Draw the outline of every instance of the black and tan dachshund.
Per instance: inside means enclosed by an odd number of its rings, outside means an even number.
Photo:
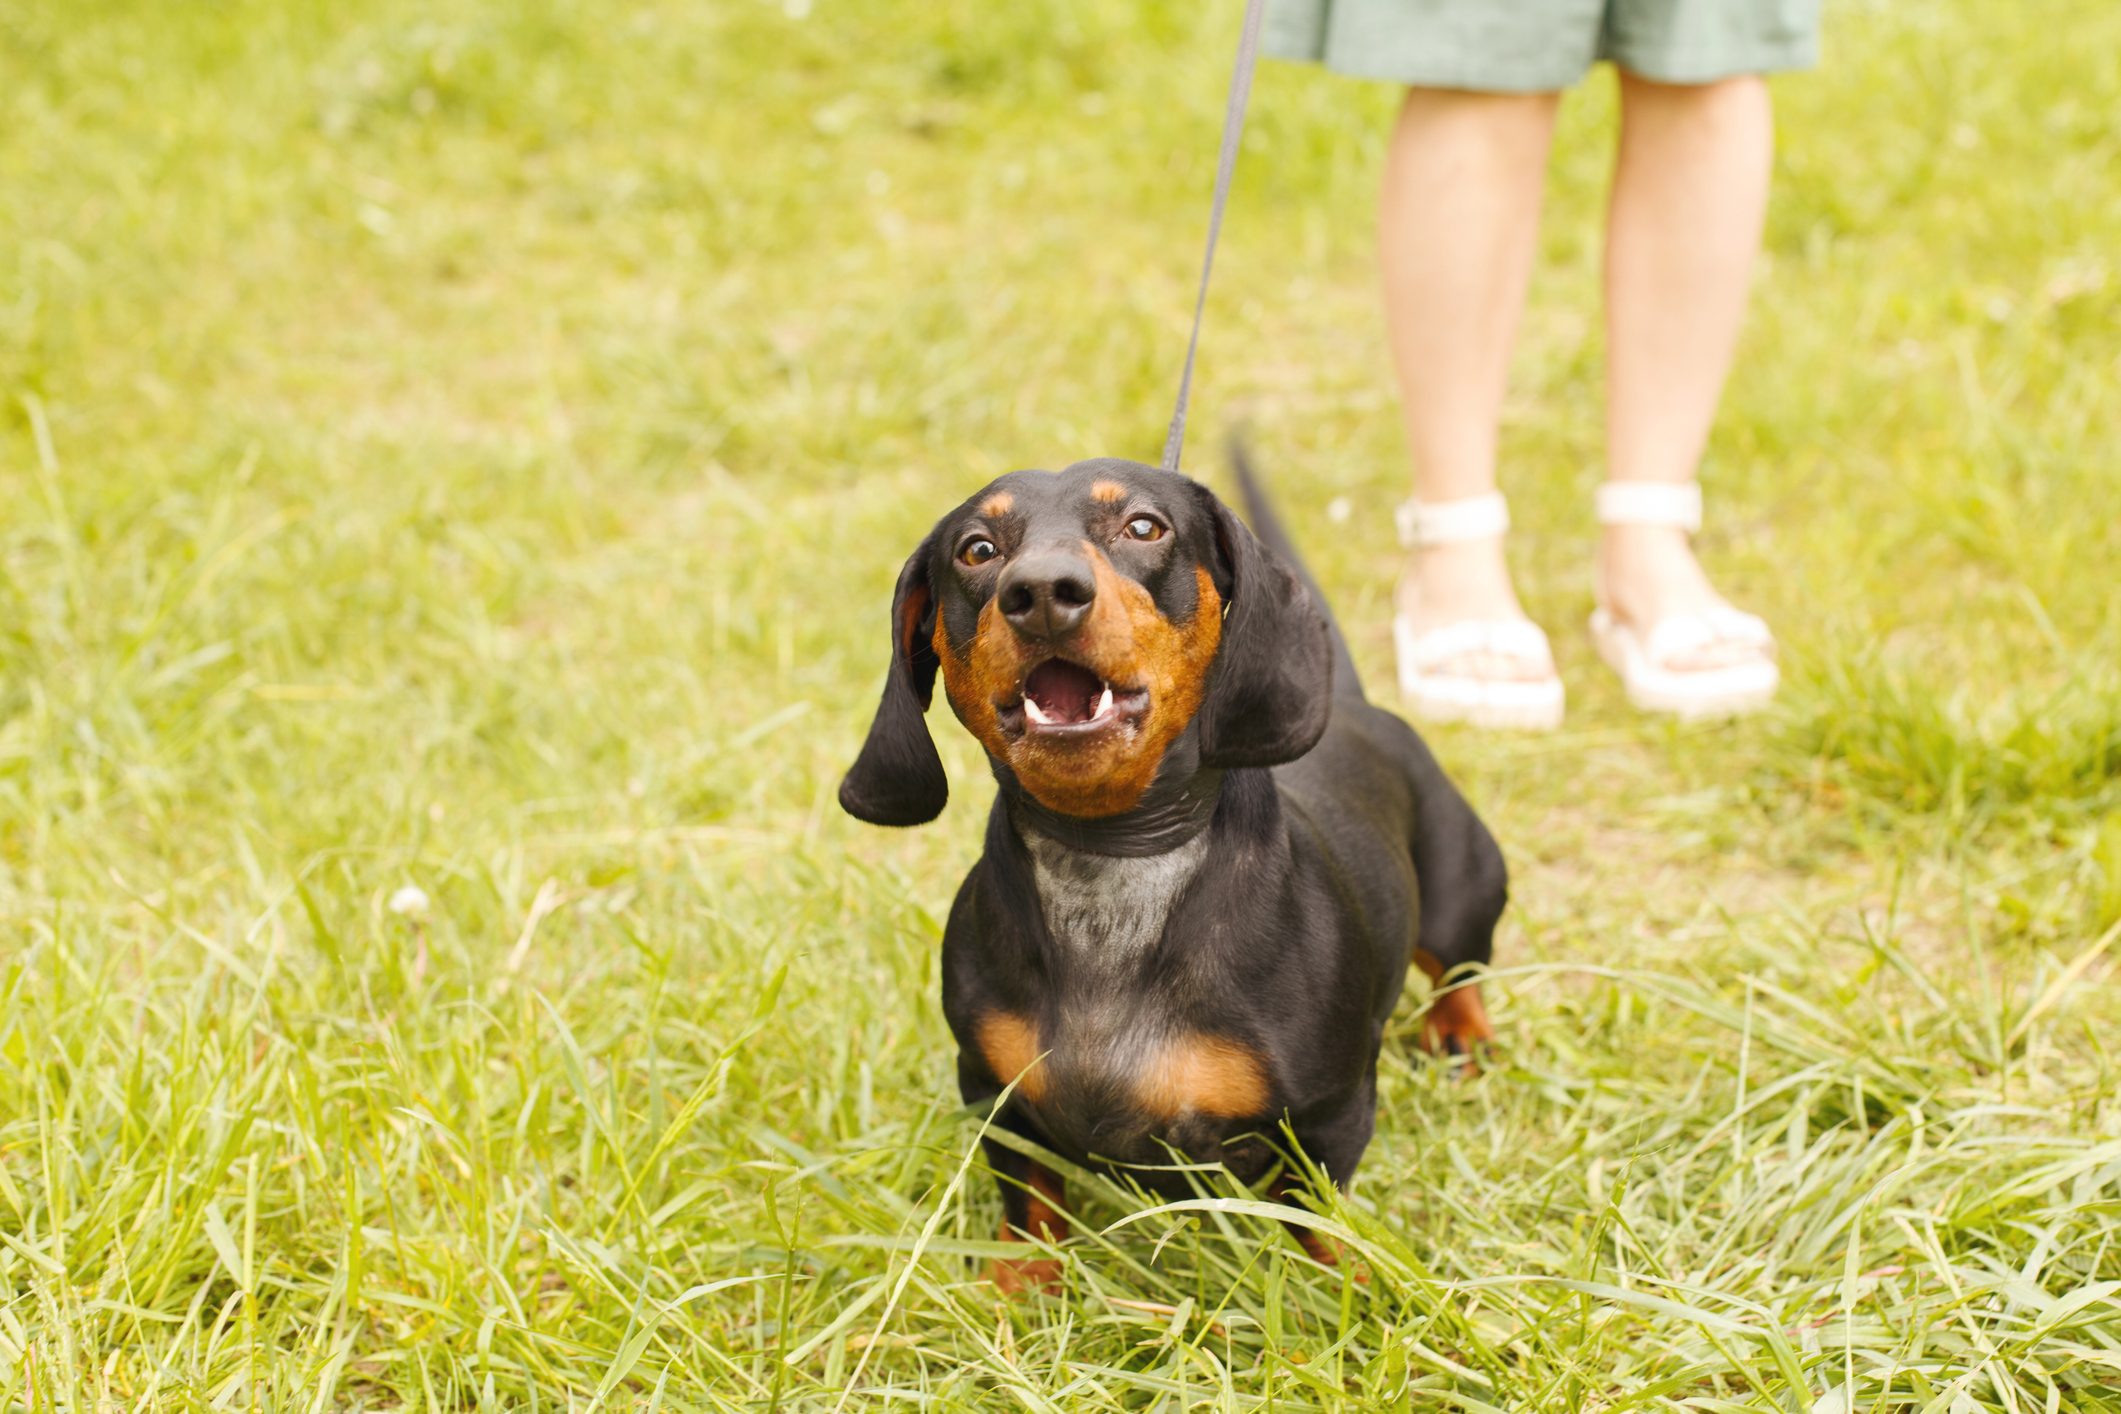
[[[1349,651],[1239,457],[1239,475],[1262,542],[1206,488],[1181,476],[1113,458],[1003,476],[942,518],[903,567],[891,607],[891,660],[882,702],[839,799],[852,816],[886,826],[925,824],[944,809],[948,783],[924,721],[939,669],[952,710],[988,752],[999,787],[980,858],[955,897],[943,941],[943,997],[965,1100],[986,1103],[1016,1085],[996,1124],[1082,1164],[1121,1165],[1152,1191],[1182,1186],[1171,1151],[1256,1183],[1276,1169],[1282,1124],[1335,1183],[1347,1185],[1373,1132],[1379,1042],[1412,960],[1433,980],[1487,960],[1506,895],[1505,865],[1493,838],[1408,724],[1365,700]],[[1004,1236],[1066,1237],[1060,1177],[1017,1151],[989,1142],[1005,1205]],[[1464,1055],[1493,1036],[1475,984],[1438,995],[1424,1021],[1427,1047]],[[1058,1282],[1052,1261],[997,1262],[993,1278],[1008,1291]],[[1327,1245],[1298,1233],[1314,1257],[1333,1260]]]

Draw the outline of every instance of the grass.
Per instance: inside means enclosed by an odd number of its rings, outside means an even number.
[[[1782,165],[1755,314],[1708,468],[1712,568],[1783,634],[1791,682],[1775,714],[1728,728],[1677,729],[1631,716],[1581,640],[1597,453],[1596,220],[1614,119],[1609,78],[1571,100],[1505,441],[1524,591],[1560,647],[1573,718],[1557,738],[1432,737],[1507,845],[1517,884],[1491,990],[1507,1060],[1467,1084],[1418,1063],[1414,996],[1386,1045],[1379,1133],[1358,1186],[1319,1208],[1371,1275],[1365,1286],[1307,1263],[1260,1204],[1205,1175],[1190,1205],[1083,1183],[1064,1296],[1005,1307],[976,1279],[998,1208],[953,1087],[934,967],[940,914],[977,845],[984,771],[962,733],[941,731],[957,802],[934,829],[894,835],[854,826],[831,803],[874,696],[890,577],[936,511],[1003,467],[1157,450],[1182,344],[1234,6],[584,2],[167,6],[25,0],[0,15],[0,1407],[28,1409],[1274,1409],[2121,1410],[2121,593],[2120,11],[2098,2],[1836,6],[1823,71],[1781,81]],[[1374,682],[1388,681],[1389,504],[1403,480],[1368,253],[1387,90],[1277,65],[1262,75],[1203,353],[1195,468],[1212,473],[1217,426],[1246,421]]]

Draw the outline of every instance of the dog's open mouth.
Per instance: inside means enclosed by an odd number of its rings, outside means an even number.
[[[1062,658],[1051,658],[1037,665],[1025,676],[1019,701],[1001,704],[1000,711],[1004,725],[1026,734],[1061,736],[1092,734],[1136,716],[1147,706],[1148,692],[1111,683],[1089,668]]]

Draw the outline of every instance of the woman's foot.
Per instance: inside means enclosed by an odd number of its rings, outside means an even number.
[[[1773,637],[1759,618],[1733,608],[1710,584],[1688,540],[1700,519],[1697,487],[1610,482],[1600,493],[1599,518],[1603,524],[1598,590],[1599,608],[1591,623],[1601,653],[1620,675],[1637,707],[1689,717],[1723,716],[1755,709],[1770,700],[1779,682]]]
[[[1496,728],[1548,729],[1560,724],[1565,698],[1544,633],[1525,616],[1514,592],[1503,555],[1502,538],[1508,527],[1507,509],[1499,495],[1442,503],[1409,503],[1401,515],[1402,537],[1415,551],[1395,594],[1395,634],[1402,694],[1414,715],[1429,721],[1460,721]]]
[[[1500,539],[1479,542],[1430,546],[1413,553],[1395,593],[1395,609],[1419,637],[1464,623],[1530,622],[1518,600],[1505,563]],[[1438,666],[1473,677],[1534,681],[1550,675],[1552,665],[1472,647]]]
[[[1669,526],[1611,525],[1604,528],[1600,556],[1600,600],[1619,621],[1640,627],[1679,617],[1698,617],[1731,607],[1711,585],[1683,530]],[[1676,654],[1665,666],[1676,669],[1696,670],[1722,667],[1761,657],[1760,645],[1743,641],[1712,639]]]

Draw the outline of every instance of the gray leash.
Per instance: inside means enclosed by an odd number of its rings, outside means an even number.
[[[1265,0],[1248,0],[1230,84],[1208,232],[1191,331],[1175,409],[1169,427],[1161,464],[1164,470],[1177,472],[1184,438],[1192,377],[1215,251],[1241,139],[1246,107],[1257,58]]]

